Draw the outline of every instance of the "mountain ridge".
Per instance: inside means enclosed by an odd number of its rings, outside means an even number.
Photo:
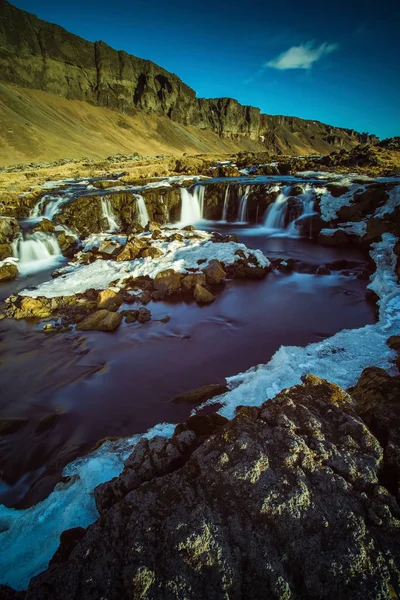
[[[83,101],[98,107],[114,110],[129,116],[153,114],[167,118],[181,126],[214,133],[221,138],[234,140],[240,144],[244,137],[262,147],[281,153],[325,153],[340,148],[348,149],[360,143],[375,142],[378,138],[349,129],[336,127],[319,122],[290,116],[262,114],[259,108],[241,105],[237,100],[230,98],[199,99],[195,91],[174,74],[169,72],[150,60],[138,58],[122,50],[115,50],[102,41],[90,42],[55,24],[51,24],[2,0],[0,8],[0,79],[7,87],[39,90],[69,100]]]

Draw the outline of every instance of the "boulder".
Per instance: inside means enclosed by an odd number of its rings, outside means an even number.
[[[0,262],[0,282],[2,281],[6,281],[15,279],[18,275],[19,272],[17,266],[14,262],[5,260],[7,261]]]
[[[147,322],[151,320],[151,313],[148,309],[141,307],[138,311],[137,319],[139,323],[143,323]]]
[[[327,275],[331,274],[331,272],[327,266],[321,265],[321,267],[320,265],[316,271],[316,275]]]
[[[55,231],[55,227],[53,223],[53,222],[46,218],[43,218],[39,223],[34,229],[34,231],[40,231],[46,233],[52,233]]]
[[[3,244],[11,242],[19,236],[20,230],[19,224],[17,219],[10,217],[0,216],[0,244]]]
[[[223,394],[229,391],[226,385],[220,384],[210,384],[212,385],[207,385],[187,393],[179,395],[173,398],[170,402],[177,403],[181,403],[199,405],[207,401],[215,396]]]
[[[188,291],[192,289],[198,284],[202,286],[204,286],[206,282],[206,277],[204,273],[194,273],[188,275],[182,279],[182,288],[186,291]]]
[[[149,257],[153,259],[158,257],[163,256],[164,253],[159,249],[155,247],[149,247],[141,252],[141,257],[144,258]]]
[[[132,323],[137,321],[139,312],[138,310],[125,310],[121,311],[121,313],[125,318],[125,322],[128,323]]]
[[[158,222],[150,221],[149,221],[147,225],[145,227],[145,231],[148,232],[153,232],[159,230],[161,230],[161,226]]]
[[[97,302],[97,309],[104,309],[115,312],[121,305],[123,301],[123,298],[121,294],[114,291],[110,289],[106,289],[100,291],[98,295]]]
[[[351,245],[351,239],[345,231],[341,229],[334,230],[322,230],[319,234],[317,239],[318,243],[324,246],[339,247],[345,247]]]
[[[198,304],[207,304],[211,303],[215,300],[215,296],[209,291],[201,285],[200,284],[196,284],[194,288],[194,298]]]
[[[111,312],[105,309],[101,309],[91,314],[75,326],[77,330],[92,331],[105,331],[109,332],[113,331],[118,328],[122,320],[122,315],[118,312]]]
[[[57,240],[61,251],[64,256],[72,256],[75,251],[77,247],[77,240],[72,236],[67,234],[63,231],[57,235]]]
[[[207,284],[213,285],[218,284],[225,280],[226,276],[226,273],[221,264],[219,260],[214,259],[210,261],[209,265],[202,270],[206,277]]]
[[[183,276],[172,269],[168,269],[157,274],[154,280],[154,290],[162,292],[165,295],[171,295],[175,293],[178,293],[181,289],[182,280]]]
[[[142,251],[148,248],[147,242],[139,238],[132,236],[127,241],[124,247],[119,253],[116,258],[117,261],[124,261],[133,260],[141,255]]]
[[[98,253],[102,254],[105,258],[111,258],[119,254],[121,251],[123,247],[120,243],[110,240],[106,240],[102,242],[101,242],[98,249]]]
[[[7,258],[13,256],[13,251],[12,246],[8,243],[3,243],[5,244],[0,244],[0,261],[2,261]]]
[[[39,298],[35,298],[27,296],[22,297],[19,308],[16,309],[13,315],[15,319],[31,319],[35,318],[44,319],[50,317],[52,313],[52,309],[46,299],[40,300]]]

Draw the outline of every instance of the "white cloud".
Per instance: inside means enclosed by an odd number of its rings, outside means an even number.
[[[335,43],[331,44],[324,42],[319,46],[315,46],[315,43],[311,41],[301,45],[292,47],[267,63],[263,66],[281,70],[292,69],[310,69],[314,63],[324,56],[329,54],[338,49],[339,45]]]

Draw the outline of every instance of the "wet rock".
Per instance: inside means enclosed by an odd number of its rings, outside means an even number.
[[[238,239],[237,235],[233,234],[231,234],[223,237],[222,242],[224,243],[233,242],[238,243],[239,240]]]
[[[143,323],[147,322],[151,320],[151,313],[148,309],[141,307],[138,311],[137,319],[139,323]]]
[[[0,261],[13,256],[13,250],[11,244],[7,243],[3,243],[5,244],[0,244]]]
[[[398,352],[400,352],[400,336],[398,335],[392,335],[394,336],[390,336],[387,341],[387,345],[392,349]]]
[[[157,274],[154,280],[154,290],[162,292],[165,295],[171,295],[180,292],[181,288],[182,280],[183,276],[172,269],[168,269]]]
[[[84,536],[86,532],[85,528],[80,527],[76,527],[63,531],[60,536],[60,544],[53,557],[50,562],[50,565],[58,563],[64,563],[68,559],[76,545]]]
[[[199,284],[196,284],[194,288],[194,298],[198,304],[207,304],[211,303],[215,300],[215,296],[209,291],[206,288]]]
[[[316,271],[316,275],[327,275],[331,274],[331,272],[329,268],[323,265],[320,265]]]
[[[60,330],[56,326],[50,323],[46,323],[48,324],[44,324],[42,330],[45,333],[56,333]]]
[[[5,244],[11,242],[19,236],[20,230],[19,224],[17,219],[10,217],[0,216],[0,244]]]
[[[138,310],[123,310],[122,312],[121,310],[121,315],[125,317],[125,322],[128,323],[132,323],[137,321],[139,312]]]
[[[57,241],[59,245],[61,251],[63,255],[69,257],[73,255],[77,248],[77,240],[73,236],[69,235],[64,232],[62,232],[57,235]]]
[[[209,262],[209,265],[202,270],[206,277],[207,284],[213,285],[218,284],[225,280],[226,276],[226,273],[219,260],[214,259]]]
[[[142,439],[135,447],[120,476],[95,489],[95,498],[101,516],[77,543],[65,562],[51,566],[32,580],[25,600],[44,598],[49,595],[60,600],[93,600],[101,595],[110,598],[153,598],[171,600],[178,596],[195,600],[226,598],[315,599],[335,600],[339,598],[392,600],[399,595],[400,555],[398,540],[399,505],[382,474],[386,449],[357,413],[357,402],[342,389],[314,376],[306,376],[302,384],[285,390],[259,407],[241,407],[232,421],[213,425],[214,414],[191,417],[186,424],[177,427],[172,438]],[[189,426],[190,420],[197,420],[198,432],[206,432],[208,422],[211,432],[200,437]]]
[[[161,319],[160,320],[161,323],[165,323],[164,324],[169,322],[171,318],[169,315],[167,315]]]
[[[113,331],[118,328],[122,320],[122,315],[118,312],[111,312],[107,310],[103,309],[95,312],[91,314],[86,318],[76,325],[76,330],[93,331]]]
[[[46,218],[43,218],[39,223],[34,229],[34,231],[40,231],[46,233],[52,233],[55,231],[55,227],[53,223],[53,222]]]
[[[332,234],[325,233],[321,231],[318,236],[318,243],[324,246],[339,247],[345,247],[351,245],[351,239],[347,233],[344,230],[339,229],[335,230],[332,230]]]
[[[194,273],[188,275],[182,279],[182,288],[186,291],[188,291],[192,289],[198,284],[202,286],[204,286],[206,282],[206,277],[204,273]]]
[[[0,436],[10,435],[18,431],[28,423],[28,419],[2,419],[0,422]]]
[[[5,262],[2,264],[0,264],[0,282],[2,281],[6,281],[15,279],[18,275],[19,273],[17,265],[13,262],[9,261],[11,262]]]
[[[183,227],[180,229],[183,231],[194,231],[197,229],[192,225],[188,225]]]
[[[109,311],[117,311],[121,305],[123,301],[122,294],[116,292],[111,289],[106,289],[100,291],[97,298],[97,309],[105,309]]]
[[[229,391],[226,385],[218,384],[211,384],[197,389],[187,393],[179,395],[173,398],[170,402],[177,403],[183,403],[190,404],[199,405],[214,397],[215,396],[223,394]]]

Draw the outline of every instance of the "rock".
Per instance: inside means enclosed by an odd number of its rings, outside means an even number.
[[[52,233],[55,231],[55,227],[53,223],[53,222],[46,218],[43,218],[34,229],[34,231],[40,231],[46,233]]]
[[[157,274],[154,280],[154,289],[161,292],[165,295],[171,295],[177,293],[181,291],[181,284],[183,276],[172,269],[168,269]]]
[[[141,256],[142,257],[144,258],[149,257],[154,259],[164,255],[164,253],[159,249],[155,247],[150,247],[142,251]]]
[[[123,302],[122,294],[116,292],[110,289],[106,289],[100,291],[98,295],[97,302],[97,309],[105,309],[109,311],[117,311]]]
[[[7,258],[13,256],[13,251],[12,246],[8,243],[2,243],[4,244],[0,244],[0,261],[2,261]]]
[[[68,235],[64,232],[62,232],[57,235],[57,241],[63,255],[69,257],[67,256],[72,256],[77,248],[77,241],[72,235]]]
[[[158,222],[150,221],[149,221],[147,225],[145,227],[145,231],[148,232],[152,232],[156,231],[161,230],[161,226]]]
[[[3,281],[13,280],[14,279],[18,276],[19,272],[17,266],[14,262],[9,262],[7,261],[0,264],[0,282]]]
[[[204,286],[206,282],[206,277],[204,273],[193,273],[195,274],[190,274],[183,278],[182,281],[182,288],[187,291],[188,291],[192,289],[198,284],[202,286]]]
[[[91,314],[81,322],[77,324],[76,328],[77,330],[92,331],[113,331],[118,328],[122,320],[122,315],[118,312],[111,312],[105,309],[101,309]]]
[[[125,322],[128,323],[132,323],[137,321],[139,312],[138,310],[125,310],[121,311],[121,313],[125,318]]]
[[[11,242],[19,236],[20,230],[19,224],[17,219],[3,216],[0,216],[0,244],[5,244]]]
[[[244,267],[244,274],[247,279],[260,280],[265,278],[267,273],[267,271],[262,267],[254,266],[250,266],[248,265]]]
[[[400,352],[400,336],[398,335],[392,335],[394,336],[390,336],[387,341],[387,345],[392,349],[398,352]]]
[[[233,242],[238,243],[238,238],[236,234],[231,234],[223,237],[222,242],[223,243]]]
[[[320,265],[316,271],[316,275],[330,275],[331,273],[331,271],[326,266],[322,265],[321,266]]]
[[[138,311],[137,320],[140,322],[138,323],[143,323],[147,322],[151,320],[151,313],[148,309],[141,307]]]
[[[147,242],[141,239],[142,238],[132,237],[128,238],[126,244],[116,257],[116,260],[119,261],[133,260],[138,257],[139,257],[143,250],[148,248]]]
[[[0,436],[3,436],[15,433],[18,431],[28,423],[28,419],[0,419]]]
[[[169,322],[171,318],[169,315],[167,315],[161,319],[160,320],[161,323],[165,323],[164,324]]]
[[[35,318],[44,319],[50,317],[52,313],[52,310],[45,300],[41,301],[40,299],[27,296],[26,297],[22,297],[19,308],[16,309],[13,315],[15,319],[31,319]]]
[[[60,544],[50,562],[50,565],[58,563],[64,563],[70,556],[72,551],[75,547],[78,541],[80,541],[84,536],[86,532],[85,528],[80,527],[76,527],[63,531],[60,536]]]
[[[332,230],[332,234],[324,233],[324,230],[319,233],[317,240],[319,244],[324,246],[341,247],[345,247],[351,245],[351,239],[345,231],[341,229],[335,229],[337,230]]]
[[[209,265],[202,270],[206,277],[207,284],[213,285],[218,284],[225,280],[226,276],[226,273],[221,264],[219,260],[214,259],[209,262]]]
[[[170,402],[177,403],[182,403],[198,405],[203,403],[215,396],[223,394],[229,391],[226,385],[218,384],[213,384],[204,386],[193,391],[174,397]]]
[[[120,243],[110,240],[106,240],[102,242],[101,242],[98,249],[98,253],[104,255],[106,258],[110,258],[118,255],[121,251],[123,247]]]
[[[194,231],[197,229],[192,225],[188,225],[183,227],[180,229],[183,231]]]
[[[232,421],[227,422],[217,414],[191,417],[186,424],[177,427],[172,438],[142,439],[135,447],[119,477],[96,488],[95,497],[101,517],[87,529],[64,562],[54,564],[31,580],[25,600],[53,597],[62,600],[93,600],[101,595],[108,598],[153,598],[169,600],[179,597],[194,600],[228,598],[310,599],[393,600],[400,592],[400,551],[398,541],[399,504],[385,483],[382,470],[385,451],[379,440],[358,414],[356,401],[339,387],[313,376],[303,378],[303,384],[285,390],[259,407],[241,407]],[[190,420],[209,422],[211,433],[199,437],[189,426]],[[213,426],[213,419],[218,417],[224,422]]]
[[[211,303],[215,300],[215,296],[200,284],[196,284],[194,290],[194,298],[198,304],[207,304]]]

